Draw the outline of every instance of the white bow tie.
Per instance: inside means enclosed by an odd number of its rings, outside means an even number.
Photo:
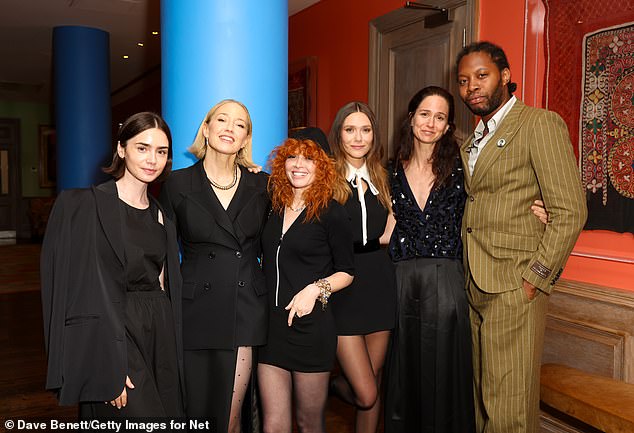
[[[357,178],[364,180],[368,184],[369,188],[373,195],[378,195],[379,193],[378,189],[375,187],[371,181],[369,172],[365,163],[362,167],[358,169],[354,167],[348,163],[347,181],[352,183],[353,187],[358,188],[357,183]]]
[[[374,186],[370,179],[370,176],[365,162],[362,167],[357,169],[348,163],[348,168],[347,181],[350,182],[353,187],[357,189],[358,197],[361,207],[362,225],[363,241],[363,245],[367,245],[367,211],[364,194],[362,180],[366,182],[373,195],[378,195],[379,193],[378,189]]]

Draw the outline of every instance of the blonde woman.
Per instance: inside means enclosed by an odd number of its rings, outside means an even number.
[[[190,151],[200,160],[192,166],[174,172],[162,188],[160,199],[169,217],[175,220],[182,250],[184,367],[187,395],[186,410],[189,417],[215,418],[218,432],[239,432],[242,405],[251,379],[253,348],[266,342],[267,305],[265,280],[259,265],[260,237],[270,204],[267,192],[267,174],[251,172],[252,122],[247,108],[236,100],[222,100],[209,111],[202,122]]]

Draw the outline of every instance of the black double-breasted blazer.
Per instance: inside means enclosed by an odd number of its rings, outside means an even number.
[[[40,271],[45,340],[48,356],[46,388],[57,391],[60,404],[74,404],[84,401],[109,401],[119,396],[124,387],[128,364],[126,346],[125,326],[126,280],[122,215],[115,182],[110,181],[89,189],[64,190],[57,198],[49,219],[42,247]],[[179,270],[178,251],[175,225],[168,219],[163,217],[167,238],[167,249],[164,287],[170,297],[174,318],[180,373],[182,378],[181,281]]]
[[[232,349],[243,342],[239,341],[240,331],[237,327],[247,318],[250,331],[248,345],[265,344],[267,316],[266,286],[259,260],[261,252],[260,237],[270,206],[270,200],[266,188],[268,177],[265,173],[254,174],[241,167],[241,176],[239,184],[229,207],[225,210],[209,185],[201,160],[192,166],[172,173],[161,189],[160,200],[169,218],[175,220],[182,253],[181,272],[183,276],[183,334],[185,350],[212,349]],[[246,303],[239,303],[245,296],[250,300]]]

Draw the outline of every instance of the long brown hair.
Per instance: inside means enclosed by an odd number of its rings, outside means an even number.
[[[285,165],[287,159],[291,156],[301,155],[312,160],[315,164],[315,177],[311,185],[304,191],[302,196],[306,209],[306,215],[304,221],[308,221],[314,218],[319,219],[319,215],[328,205],[334,194],[336,174],[333,160],[312,140],[288,138],[279,146],[273,150],[269,159],[270,176],[268,182],[268,189],[271,196],[273,210],[281,215],[286,206],[292,206],[294,192],[286,174]]]
[[[379,200],[386,209],[391,209],[390,195],[390,191],[387,172],[383,166],[382,161],[384,150],[379,139],[378,125],[374,114],[368,105],[362,102],[353,101],[340,108],[336,115],[330,130],[329,140],[335,159],[335,163],[338,176],[345,180],[347,176],[348,167],[345,153],[342,147],[341,133],[345,120],[350,114],[358,112],[365,114],[368,118],[371,125],[373,136],[373,140],[372,145],[366,157],[366,164],[372,182],[379,191]],[[347,182],[345,182],[347,189],[345,200],[351,196],[351,191]]]
[[[445,133],[435,145],[432,154],[432,171],[435,177],[433,188],[438,188],[445,185],[450,177],[456,162],[459,152],[459,146],[455,136],[454,109],[454,100],[451,94],[446,90],[440,87],[434,86],[428,86],[417,92],[411,99],[408,106],[408,116],[404,121],[401,127],[399,146],[397,150],[397,157],[400,162],[409,161],[414,148],[414,135],[412,130],[411,121],[412,117],[420,104],[426,97],[434,95],[439,96],[446,100],[448,107],[448,125],[449,127]]]

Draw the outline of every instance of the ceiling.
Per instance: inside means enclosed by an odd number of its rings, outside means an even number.
[[[52,28],[65,25],[78,25],[102,29],[110,34],[111,80],[111,89],[115,91],[160,64],[160,35],[152,35],[153,31],[160,31],[160,0],[2,0],[0,18],[0,100],[40,101],[45,102],[50,100],[50,84],[52,72]],[[320,0],[288,0],[290,16],[318,2]],[[237,1],[233,0],[216,0],[221,1]],[[124,54],[130,58],[124,59]]]

